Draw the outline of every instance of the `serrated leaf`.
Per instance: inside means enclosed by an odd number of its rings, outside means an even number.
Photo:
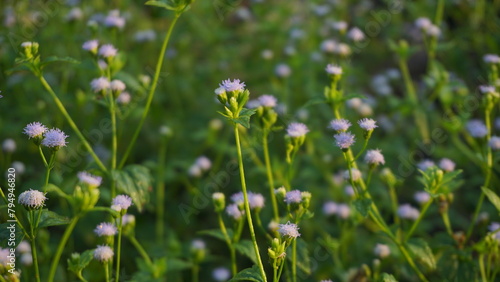
[[[245,281],[262,282],[264,281],[260,273],[260,271],[257,265],[255,265],[251,268],[248,268],[244,269],[235,275],[229,282],[240,281]]]
[[[372,201],[373,200],[366,198],[362,198],[364,199],[355,199],[353,203],[356,209],[363,217],[367,217],[371,207]]]
[[[241,241],[235,244],[234,245],[234,246],[238,252],[247,257],[251,259],[253,263],[257,264],[258,262],[253,245],[252,241],[248,240],[241,240]]]
[[[238,118],[232,118],[231,120],[236,123],[240,124],[246,128],[250,128],[250,117],[257,112],[256,111],[255,109],[249,109],[243,108],[240,113]]]
[[[412,239],[408,242],[408,246],[410,250],[413,254],[414,259],[415,258],[430,269],[431,270],[435,270],[436,268],[436,261],[431,249],[430,248],[425,240],[421,239]]]
[[[2,223],[4,224],[0,224],[0,248],[3,248],[8,249],[17,247],[24,237],[24,233],[19,227],[17,223]],[[7,228],[14,224],[15,224],[15,240],[13,241],[9,241],[11,233],[10,230],[12,230]]]
[[[84,269],[92,261],[94,253],[94,250],[87,250],[81,254],[77,253],[72,254],[70,258],[69,257],[67,261],[68,263],[68,270],[72,271],[76,273],[77,273]]]
[[[69,224],[70,220],[70,218],[63,216],[60,215],[54,212],[44,209],[42,212],[40,219],[40,222],[38,226],[40,228],[52,226],[63,225]]]
[[[481,187],[481,188],[483,192],[488,198],[490,202],[494,205],[498,212],[499,211],[500,213],[500,197],[494,192],[486,187]]]
[[[391,274],[386,273],[382,273],[380,280],[382,282],[397,282],[397,281],[393,275]]]
[[[203,235],[207,235],[221,240],[225,242],[226,240],[226,239],[223,233],[218,229],[215,229],[211,230],[205,230],[197,232],[198,234]],[[227,231],[229,238],[232,238],[233,231],[231,230],[233,229],[227,229]]]
[[[121,170],[116,170],[112,171],[112,176],[116,183],[118,191],[122,192],[130,196],[139,211],[142,211],[144,204],[149,201],[149,190],[152,184],[152,177],[148,168],[144,166],[140,165],[130,165]]]

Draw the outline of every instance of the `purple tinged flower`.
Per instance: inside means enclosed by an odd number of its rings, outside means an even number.
[[[337,47],[337,42],[333,40],[326,40],[322,42],[320,47],[322,51],[327,53],[331,53],[335,52],[335,51]]]
[[[425,171],[430,168],[436,166],[434,162],[432,160],[426,159],[418,163],[417,166],[420,170]]]
[[[96,54],[99,46],[99,44],[98,40],[90,40],[85,42],[84,42],[82,46],[83,49],[92,53]]]
[[[415,220],[418,218],[420,214],[419,210],[415,208],[408,204],[404,204],[400,206],[399,205],[397,212],[398,216],[403,219],[406,219]]]
[[[428,18],[424,17],[419,17],[415,22],[416,27],[422,30],[426,30],[430,28],[432,26],[432,22]]]
[[[111,90],[119,93],[124,91],[126,88],[126,87],[125,83],[120,80],[114,79],[116,80],[114,80],[110,82],[110,86]]]
[[[367,131],[370,131],[378,127],[375,120],[368,118],[364,118],[360,120],[359,119],[358,123],[361,128]]]
[[[261,106],[261,103],[256,99],[251,99],[253,100],[249,100],[246,105],[246,108],[251,109],[255,109]]]
[[[98,77],[100,78],[93,79],[91,82],[91,88],[94,93],[98,92],[105,91],[110,88],[110,84],[109,80],[105,77]]]
[[[332,64],[328,64],[325,69],[326,72],[331,75],[335,75],[337,76],[342,75],[343,72],[342,67],[341,67],[337,65]]]
[[[356,42],[361,41],[365,38],[365,36],[363,32],[358,28],[356,27],[354,27],[350,29],[347,35],[350,39]]]
[[[253,209],[261,209],[263,208],[265,203],[265,199],[262,194],[258,193],[249,192],[248,195],[248,199],[250,208]]]
[[[6,249],[0,247],[0,266],[2,266],[7,267],[10,262],[10,257],[9,259],[10,254],[10,250],[8,248],[4,248]]]
[[[30,253],[31,255],[31,246],[29,242],[25,240],[24,240],[20,242],[16,249],[16,251],[17,251],[22,254],[26,253]]]
[[[19,195],[18,199],[18,203],[26,207],[37,209],[44,206],[45,200],[47,200],[44,193],[40,192],[41,191],[35,190],[30,189],[28,190],[23,192]]]
[[[355,136],[349,132],[341,132],[338,134],[334,135],[335,140],[335,144],[340,148],[343,149],[347,149],[354,144],[355,140]]]
[[[191,242],[191,248],[195,250],[202,250],[206,249],[206,245],[205,242],[199,239],[196,239]]]
[[[104,58],[111,58],[115,56],[116,56],[118,50],[112,45],[110,44],[103,44],[99,49],[98,54]]]
[[[237,204],[231,204],[226,207],[226,213],[231,217],[236,220],[238,220],[243,216],[243,212],[239,209]]]
[[[34,123],[29,123],[24,129],[23,133],[27,135],[28,135],[29,139],[42,137],[43,135],[48,129],[47,127],[39,122],[32,122]]]
[[[426,203],[431,199],[430,194],[424,191],[419,191],[414,194],[414,198],[417,203],[421,205],[425,204]]]
[[[120,11],[118,10],[111,10],[108,15],[104,20],[104,25],[107,27],[115,27],[119,29],[123,29],[126,23],[125,18],[121,17],[120,16]]]
[[[336,47],[335,52],[336,53],[343,56],[347,56],[347,55],[351,54],[351,49],[348,44],[343,43],[339,43]]]
[[[116,97],[116,101],[118,104],[125,105],[129,104],[132,98],[130,94],[131,93],[125,92],[121,92],[117,98]]]
[[[132,204],[132,200],[129,196],[125,195],[117,195],[112,201],[112,209],[116,210],[117,211],[127,210]]]
[[[70,136],[65,135],[65,133],[59,129],[55,128],[49,130],[44,133],[44,138],[41,143],[42,145],[50,148],[54,148],[65,147],[67,143],[66,138]]]
[[[337,216],[342,219],[346,219],[350,217],[351,213],[351,209],[349,206],[349,205],[342,203],[343,204],[339,204],[337,208]]]
[[[435,25],[431,25],[431,26],[427,28],[426,32],[429,36],[433,37],[437,37],[440,36],[441,32],[440,28],[439,27]]]
[[[243,192],[239,192],[234,194],[231,196],[231,200],[234,201],[232,202],[238,205],[243,203],[244,201],[244,197]]]
[[[244,90],[246,85],[245,84],[244,82],[240,82],[240,79],[235,79],[232,81],[229,79],[222,81],[222,83],[218,85],[226,90],[225,91],[229,92],[234,91],[242,91]]]
[[[344,173],[343,175],[345,180],[350,180],[352,173],[352,181],[356,182],[356,181],[360,180],[362,176],[361,171],[355,168],[351,169],[351,172],[349,172],[349,170],[344,171]]]
[[[285,224],[279,224],[279,228],[278,231],[281,235],[281,236],[290,238],[294,239],[300,236],[301,235],[298,231],[299,227],[295,224],[288,222]]]
[[[281,63],[282,64],[278,64],[275,69],[275,72],[278,77],[283,77],[281,78],[289,77],[291,74],[291,69],[287,64]]]
[[[348,25],[345,21],[337,21],[332,23],[332,28],[339,31],[345,31],[347,29]]]
[[[447,158],[442,158],[439,163],[439,167],[443,170],[447,172],[450,172],[454,170],[456,165],[453,161]]]
[[[494,86],[488,85],[482,85],[480,86],[479,87],[480,91],[484,94],[492,93],[496,93],[496,90]]]
[[[288,125],[287,129],[287,133],[289,137],[295,138],[305,136],[309,131],[309,130],[305,124],[301,123],[292,123]]]
[[[483,61],[488,64],[499,64],[500,62],[500,56],[499,56],[496,54],[487,54],[483,56]]]
[[[126,214],[122,216],[122,225],[125,226],[129,224],[135,223],[136,220],[134,215],[130,214]]]
[[[329,202],[325,202],[322,209],[323,210],[323,214],[327,216],[333,215],[337,213],[338,209],[338,204],[332,201],[327,201]]]
[[[374,249],[374,254],[379,257],[383,259],[384,258],[390,255],[391,252],[389,247],[388,245],[377,243]]]
[[[500,137],[496,136],[492,136],[489,141],[488,143],[491,149],[496,150],[500,150]]]
[[[201,170],[206,171],[210,169],[212,165],[211,161],[205,156],[200,156],[195,160],[195,164],[199,167],[200,167]]]
[[[286,193],[284,200],[287,204],[296,204],[301,203],[302,199],[302,195],[301,191],[297,190],[293,190]]]
[[[214,269],[212,273],[212,276],[215,281],[222,282],[229,280],[229,279],[231,276],[230,270],[224,267],[219,267],[215,269]]]
[[[102,177],[93,175],[87,172],[83,171],[77,174],[77,176],[80,182],[88,185],[92,187],[96,187],[100,186],[102,181]]]
[[[113,250],[108,246],[104,245],[99,245],[94,251],[94,258],[99,261],[101,262],[105,262],[109,261],[113,258],[114,254]]]
[[[485,137],[488,133],[488,130],[486,126],[482,121],[477,119],[474,119],[467,122],[466,127],[467,130],[472,137],[479,138]]]
[[[201,177],[203,172],[199,166],[195,164],[193,164],[193,165],[189,167],[188,172],[189,175],[193,177]]]
[[[116,226],[111,223],[105,222],[98,224],[97,226],[94,230],[97,236],[101,237],[106,236],[113,236],[117,234],[117,230]]]
[[[356,194],[355,193],[353,187],[351,185],[347,185],[344,189],[344,192],[347,196],[352,197]]]
[[[277,104],[277,99],[272,95],[263,95],[258,98],[258,100],[259,104],[264,107],[274,108]]]
[[[376,165],[385,164],[385,160],[383,155],[381,154],[381,150],[377,149],[373,150],[368,150],[365,156],[365,162],[370,165]]]

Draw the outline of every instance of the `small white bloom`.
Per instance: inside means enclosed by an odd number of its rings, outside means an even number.
[[[442,158],[439,163],[439,167],[443,170],[447,172],[450,172],[454,170],[456,165],[453,161],[447,158]]]
[[[102,262],[106,262],[110,260],[111,260],[114,255],[114,253],[112,249],[108,246],[104,245],[99,245],[94,251],[94,258],[99,261]]]
[[[124,82],[120,80],[116,79],[110,82],[110,88],[111,90],[119,93],[125,90],[126,88],[126,86]]]
[[[500,137],[496,136],[491,136],[491,137],[488,143],[491,148],[491,149],[496,150],[500,150]]]
[[[297,204],[301,202],[302,202],[302,196],[301,191],[297,190],[293,190],[286,193],[284,200],[287,204]]]
[[[263,95],[258,98],[258,100],[259,104],[264,107],[274,108],[277,104],[277,98],[272,95]]]
[[[91,87],[92,91],[96,93],[97,92],[105,91],[110,88],[110,84],[109,80],[105,77],[98,77],[100,78],[93,79],[91,82]]]
[[[348,24],[344,21],[337,21],[332,23],[332,28],[334,29],[342,32],[346,30],[348,26]]]
[[[153,30],[147,29],[149,30],[143,30],[136,32],[134,36],[134,40],[137,42],[143,42],[154,41],[156,38],[156,34],[154,30]]]
[[[301,235],[298,231],[299,227],[295,224],[288,222],[285,224],[279,224],[279,227],[278,232],[284,237],[288,237],[294,239],[300,236]]]
[[[420,213],[418,209],[415,208],[408,204],[404,204],[400,206],[399,205],[397,212],[398,216],[401,218],[406,219],[415,220],[419,217]]]
[[[45,194],[37,190],[34,190],[30,189],[28,190],[23,192],[19,195],[18,199],[18,203],[26,207],[37,209],[44,206],[47,199],[45,196]]]
[[[322,208],[324,215],[328,216],[336,214],[338,210],[338,204],[332,201],[329,201],[325,203],[324,202],[323,209]]]
[[[436,166],[434,162],[431,160],[425,159],[418,163],[417,166],[420,170],[425,171],[430,168]]]
[[[360,120],[359,119],[358,123],[361,128],[367,131],[369,131],[374,129],[377,127],[376,122],[375,120],[367,118],[365,118]]]
[[[287,134],[291,137],[293,138],[305,136],[309,131],[309,130],[305,124],[301,123],[291,123],[287,128]]]
[[[104,58],[110,58],[115,57],[118,51],[113,45],[109,44],[104,44],[106,45],[102,45],[99,49],[98,54]]]
[[[391,252],[389,246],[384,244],[377,244],[374,249],[374,254],[379,257],[382,258],[384,258],[390,255]]]
[[[362,99],[358,98],[352,98],[348,100],[347,99],[346,103],[349,108],[356,109],[360,107],[363,103]]]
[[[265,199],[263,195],[259,193],[248,192],[248,197],[249,205],[251,209],[261,209],[263,208],[265,203]]]
[[[243,216],[244,212],[243,212],[239,209],[237,204],[231,204],[226,207],[226,213],[231,217],[236,220],[238,220]]]
[[[284,77],[289,77],[291,74],[291,69],[287,64],[281,63],[282,64],[278,64],[275,69],[275,74],[279,77],[286,78]]]
[[[441,33],[441,31],[439,27],[435,25],[431,25],[426,31],[426,33],[430,36],[435,37],[439,37]]]
[[[332,64],[328,64],[325,69],[326,72],[331,75],[335,75],[338,76],[342,74],[343,72],[342,67],[341,67],[337,65]]]
[[[377,149],[373,150],[368,150],[365,156],[365,162],[370,165],[376,165],[385,164],[385,160],[383,155],[381,154],[381,150]]]
[[[117,234],[117,230],[116,226],[111,223],[105,222],[98,224],[97,226],[94,230],[97,236],[101,237],[106,236],[113,236]]]
[[[197,250],[202,250],[206,249],[206,245],[205,242],[199,239],[194,239],[196,240],[193,240],[191,244],[191,248]]]
[[[342,219],[346,219],[350,217],[351,213],[351,209],[350,209],[349,205],[345,204],[339,204],[338,207],[337,212],[337,216]]]
[[[212,275],[213,279],[219,282],[227,281],[231,276],[231,274],[229,270],[227,268],[223,267],[219,267],[215,269],[214,269],[212,273]]]
[[[363,32],[358,28],[356,27],[354,27],[350,29],[347,35],[350,39],[356,42],[361,41],[365,38],[365,36]]]
[[[488,64],[499,64],[500,62],[500,56],[499,56],[496,54],[487,54],[483,56],[483,58],[484,62]]]
[[[116,101],[118,104],[125,105],[129,104],[132,98],[129,92],[121,92],[117,98],[116,97]]]
[[[80,182],[84,183],[92,187],[96,187],[100,186],[102,181],[102,177],[93,175],[87,172],[83,171],[77,174],[77,176]]]
[[[116,210],[116,211],[127,210],[132,204],[132,200],[129,196],[125,195],[119,195],[112,199],[112,208]]]
[[[98,40],[90,40],[83,43],[82,48],[87,51],[94,53],[98,53],[97,52],[99,46],[99,44]]]
[[[349,132],[341,132],[338,134],[334,135],[335,143],[340,149],[345,150],[349,148],[355,143],[355,136]]]
[[[29,139],[35,138],[42,137],[44,133],[48,130],[47,127],[39,122],[34,122],[29,124],[24,128],[24,129],[23,133],[27,135],[28,135]]]
[[[272,50],[266,49],[261,52],[261,55],[263,59],[268,60],[272,59],[274,55]]]
[[[328,53],[334,53],[337,48],[337,42],[333,40],[326,40],[322,42],[320,48],[323,52]]]
[[[16,149],[17,148],[16,143],[14,140],[9,138],[10,139],[5,139],[3,143],[2,142],[2,147],[3,151],[4,151],[8,153],[13,153]]]
[[[212,165],[211,161],[205,156],[201,156],[196,159],[195,164],[196,165],[203,171],[206,171],[210,169]]]
[[[65,135],[65,133],[59,129],[55,128],[49,130],[44,133],[44,138],[41,143],[41,145],[51,148],[65,147],[67,143],[66,138],[70,136]]]
[[[426,30],[430,28],[432,25],[432,21],[431,23],[430,19],[424,17],[418,18],[415,22],[416,27],[422,30]]]
[[[355,182],[361,179],[362,175],[361,171],[355,168],[353,168],[352,170],[351,168],[352,180],[353,181]],[[350,174],[349,170],[345,170],[343,175],[345,180],[350,180]]]
[[[415,201],[421,205],[422,205],[428,202],[431,198],[429,194],[430,193],[428,193],[424,191],[419,191],[414,194],[414,197]]]
[[[467,122],[466,127],[467,130],[472,137],[479,138],[485,137],[488,133],[488,130],[486,126],[482,121],[477,119],[474,119]]]

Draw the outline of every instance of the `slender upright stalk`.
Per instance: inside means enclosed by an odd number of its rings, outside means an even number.
[[[266,168],[270,192],[270,196],[272,204],[274,220],[279,223],[279,218],[278,207],[276,197],[274,191],[274,183],[271,164],[269,155],[268,142],[267,137],[268,139],[268,132],[266,131],[263,135],[263,141],[262,139],[264,155]]]
[[[33,261],[33,264],[35,272],[35,281],[40,282],[40,277],[38,263],[37,254],[36,241],[34,226],[35,214],[33,210],[29,211],[29,215],[31,218],[30,226],[31,240],[30,239],[32,257]]]
[[[295,282],[297,281],[297,239],[294,239],[292,245],[292,281]]]
[[[109,264],[110,263],[106,262],[103,264],[105,272],[105,276],[106,282],[110,282],[109,268]]]
[[[448,211],[444,211],[446,212],[441,213],[442,219],[448,234],[452,237],[453,235],[453,230],[452,230],[450,221]]]
[[[438,28],[441,24],[443,16],[444,10],[444,8],[445,0],[438,0],[438,4],[437,5],[435,17],[434,24],[438,26]]]
[[[153,266],[153,263],[151,259],[145,250],[135,237],[136,236],[128,236],[128,238],[129,240],[149,266]]]
[[[412,225],[410,229],[406,235],[404,241],[406,242],[412,235],[423,218],[426,213],[428,209],[431,205],[433,201],[432,197],[423,207],[421,212],[420,213],[418,218],[417,219]]]
[[[111,165],[111,171],[115,170],[116,169],[117,157],[117,131],[116,114],[115,99],[113,94],[109,93],[110,98],[109,105],[110,114],[111,118],[112,132],[112,144]],[[111,198],[114,198],[116,195],[116,182],[115,182],[113,177],[111,177]]]
[[[156,67],[155,73],[151,87],[149,91],[146,103],[140,122],[133,135],[132,139],[129,144],[122,158],[118,167],[119,169],[123,167],[131,151],[134,146],[140,132],[142,128],[149,111],[152,102],[159,78],[165,54],[168,44],[170,38],[174,27],[177,21],[181,14],[180,13],[176,13],[174,18],[170,25],[164,40],[158,59]]]
[[[198,263],[195,263],[192,268],[192,282],[198,282],[199,280],[199,267]]]
[[[218,219],[220,228],[222,233],[223,233],[226,243],[227,244],[230,251],[231,261],[231,268],[233,276],[237,274],[236,254],[235,249],[229,236],[220,212],[218,212]]]
[[[391,204],[393,212],[394,220],[394,221],[398,226],[400,221],[400,220],[398,216],[397,217],[398,201],[397,196],[394,185],[390,185],[389,188],[389,193],[391,200]]]
[[[64,116],[71,127],[75,132],[83,144],[101,170],[107,173],[108,171],[104,165],[94,151],[84,136],[78,128],[64,106],[51,87],[47,82],[41,73],[38,77],[40,81],[44,87],[49,93],[55,102],[57,106],[61,112]]]
[[[60,258],[68,240],[72,232],[81,216],[82,215],[78,215],[74,217],[73,217],[70,222],[63,235],[59,242],[56,252],[52,260],[48,278],[47,279],[48,282],[52,282],[54,279],[56,271]]]
[[[121,281],[119,280],[120,268],[121,250],[122,228],[123,230],[122,221],[123,216],[122,214],[119,218],[118,234],[117,251],[116,262],[116,266],[115,281]]]
[[[251,238],[257,260],[257,262],[263,281],[267,282],[267,278],[266,275],[261,258],[253,224],[248,199],[245,176],[244,171],[242,154],[241,149],[240,139],[239,135],[238,124],[234,124],[234,131],[236,143],[238,158],[239,169],[242,188],[244,199],[244,206],[247,219],[249,227]]]

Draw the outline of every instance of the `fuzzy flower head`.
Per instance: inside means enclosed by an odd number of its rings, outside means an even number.
[[[385,160],[383,155],[381,154],[381,150],[377,149],[373,150],[368,150],[365,156],[365,159],[364,159],[367,164],[376,166],[381,164],[385,164]]]
[[[358,123],[360,127],[366,131],[371,131],[378,127],[375,120],[367,118],[364,118],[360,120],[359,119]]]
[[[231,217],[236,220],[240,220],[242,217],[244,213],[240,210],[237,204],[231,204],[226,207],[226,213]]]
[[[300,236],[301,235],[298,231],[299,227],[295,224],[288,222],[285,224],[279,224],[279,227],[278,232],[282,235],[280,236],[287,237],[293,239],[294,239]]]
[[[85,42],[84,42],[82,46],[83,49],[95,55],[96,55],[98,50],[99,44],[98,40],[90,40]]]
[[[352,181],[355,182],[361,179],[362,176],[361,171],[355,168],[352,168],[354,169],[344,171],[344,173],[343,175],[345,180],[351,180],[351,173],[352,175]]]
[[[118,94],[122,92],[126,89],[126,86],[124,82],[120,80],[114,79],[116,80],[111,81],[109,86],[110,88],[113,92]]]
[[[327,201],[329,202],[324,203],[322,210],[324,215],[328,216],[336,214],[338,210],[338,204],[332,201]]]
[[[240,192],[233,194],[231,197],[232,202],[238,205],[243,204],[244,202],[244,197],[243,192]]]
[[[4,248],[6,249],[0,247],[0,266],[2,266],[7,267],[10,262],[10,259],[8,257],[10,254],[10,250],[8,248]]]
[[[116,99],[116,102],[119,104],[124,105],[128,105],[130,102],[132,98],[130,94],[131,93],[125,92],[121,92]]]
[[[264,107],[273,108],[277,105],[277,98],[272,95],[263,95],[258,98],[258,100],[259,104]]]
[[[390,255],[391,252],[389,246],[384,244],[377,244],[374,249],[374,254],[379,257],[383,259],[384,258]]]
[[[223,267],[219,267],[215,269],[214,269],[212,273],[212,276],[215,281],[222,282],[229,280],[230,276],[231,278],[231,273],[228,268]]]
[[[253,209],[259,210],[263,208],[265,203],[265,199],[263,195],[259,193],[248,192],[248,199],[250,208]]]
[[[104,44],[99,48],[98,53],[100,56],[106,59],[111,59],[116,56],[118,51],[113,45],[109,44]]]
[[[491,149],[494,150],[500,150],[500,137],[496,136],[492,136],[489,141],[488,143]]]
[[[408,204],[404,204],[398,207],[397,213],[400,218],[406,219],[415,220],[419,217],[420,213],[418,209],[415,208]]]
[[[297,138],[305,136],[309,131],[309,130],[305,124],[301,123],[291,123],[287,128],[287,135],[293,138]]]
[[[117,211],[126,211],[132,204],[132,200],[129,196],[125,195],[118,195],[112,200],[112,204],[111,208]]]
[[[332,64],[328,64],[325,69],[325,70],[329,75],[336,76],[341,76],[343,72],[342,67],[341,67],[337,65]]]
[[[43,207],[45,204],[45,200],[47,200],[44,193],[40,192],[41,191],[35,190],[30,189],[28,190],[23,192],[19,195],[18,199],[18,203],[24,206],[29,209],[37,209]]]
[[[205,156],[199,156],[195,161],[195,165],[197,165],[202,171],[206,171],[210,169],[212,165],[210,159]]]
[[[301,203],[302,199],[302,195],[301,191],[297,190],[293,190],[286,193],[284,200],[287,204],[297,204]]]
[[[354,28],[350,29],[347,35],[352,41],[357,42],[362,41],[365,37],[364,33],[358,28],[356,27],[352,27]]]
[[[223,81],[222,82],[219,86],[228,92],[244,91],[246,86],[244,82],[240,82],[240,79],[235,79],[232,81],[229,79]]]
[[[285,78],[290,76],[291,74],[291,69],[287,64],[281,63],[282,64],[278,64],[275,68],[275,72],[278,77],[280,77]]]
[[[10,153],[13,153],[16,149],[16,142],[12,139],[8,138],[10,139],[5,139],[3,143],[2,142],[2,147],[3,151]]]
[[[422,30],[426,30],[430,28],[432,25],[432,23],[429,18],[423,17],[419,17],[415,22],[416,27]]]
[[[414,198],[417,203],[421,205],[425,204],[426,203],[431,199],[430,194],[424,191],[419,191],[414,194]]]
[[[481,120],[474,119],[467,122],[466,127],[467,130],[472,137],[479,138],[485,137],[488,133],[488,130],[486,126]]]
[[[454,170],[456,165],[453,161],[447,158],[440,159],[439,166],[442,170],[446,172],[450,172]]]
[[[435,166],[435,164],[432,160],[426,159],[423,160],[417,164],[417,166],[420,170],[425,171],[430,168]]]
[[[500,56],[499,56],[496,54],[487,54],[483,56],[483,61],[488,64],[499,64],[500,62]]]
[[[116,226],[111,223],[105,222],[98,224],[97,226],[94,230],[97,236],[101,237],[106,236],[113,236],[117,234],[117,230]]]
[[[91,88],[94,93],[100,92],[104,92],[108,89],[110,88],[110,84],[109,80],[105,77],[98,77],[100,78],[93,79],[91,82]]]
[[[495,86],[487,85],[481,85],[480,84],[479,89],[483,94],[487,94],[492,93],[490,94],[495,94],[496,92]]]
[[[342,219],[344,219],[344,220],[349,218],[351,214],[351,209],[348,204],[343,203],[341,204],[339,204],[337,208],[337,216]]]
[[[78,173],[77,176],[80,182],[85,184],[91,187],[95,187],[93,188],[100,186],[102,181],[102,177],[98,176],[95,176],[87,172],[83,171],[82,171]]]
[[[344,119],[335,119],[330,122],[330,128],[338,132],[343,132],[347,131],[351,124],[348,120]]]
[[[30,123],[24,128],[23,133],[27,135],[28,135],[29,139],[39,139],[43,137],[43,135],[48,129],[47,127],[39,122],[32,122],[34,123]]]
[[[57,150],[61,147],[65,147],[67,143],[66,140],[67,136],[64,132],[59,129],[55,128],[49,130],[44,133],[44,138],[41,143],[41,145]]]
[[[110,261],[113,258],[114,254],[113,250],[108,246],[104,245],[99,245],[94,251],[94,258],[102,263]]]
[[[337,22],[333,22],[331,25],[334,30],[337,30],[342,32],[346,30],[348,26],[347,22],[343,21],[335,21]]]
[[[441,34],[441,30],[438,26],[434,25],[431,25],[426,31],[427,35],[433,37],[439,37]]]
[[[346,151],[354,144],[355,140],[355,136],[349,132],[341,132],[338,134],[334,135],[335,141],[336,146],[337,146],[344,151]]]
[[[120,16],[120,11],[118,10],[111,10],[104,20],[104,25],[107,27],[112,28],[116,28],[120,29],[120,30],[124,28],[126,22],[125,18]]]

